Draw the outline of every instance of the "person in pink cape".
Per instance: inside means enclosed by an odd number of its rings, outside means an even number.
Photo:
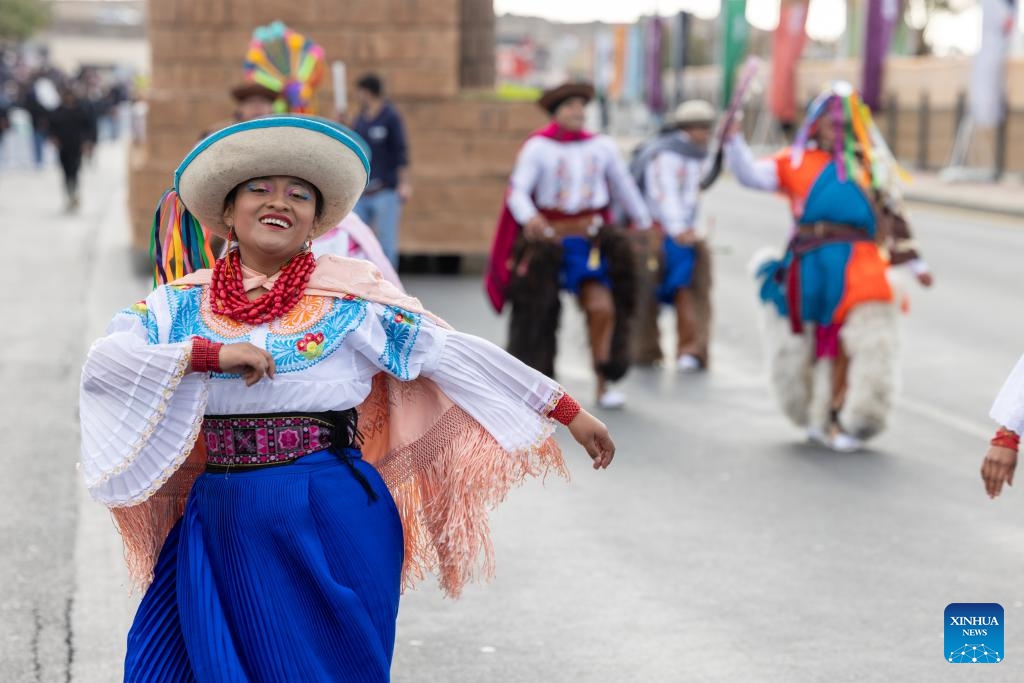
[[[351,212],[337,225],[312,241],[313,254],[318,257],[329,254],[369,261],[379,270],[384,279],[404,293],[404,288],[398,274],[385,254],[379,241],[372,230],[356,213]]]
[[[484,285],[493,308],[501,313],[507,300],[511,305],[508,352],[532,367],[553,378],[560,310],[559,289],[574,293],[586,317],[592,363],[596,377],[596,403],[603,408],[622,408],[626,398],[610,386],[628,371],[629,323],[635,299],[634,267],[630,244],[622,230],[611,224],[611,203],[617,199],[638,229],[650,229],[652,220],[643,198],[610,138],[584,131],[585,107],[594,96],[594,87],[585,83],[567,83],[544,92],[537,103],[551,115],[551,123],[530,136],[519,151],[493,245]]]

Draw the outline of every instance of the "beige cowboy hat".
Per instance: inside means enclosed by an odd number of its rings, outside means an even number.
[[[229,229],[223,222],[224,202],[229,193],[240,184],[254,177],[275,176],[293,176],[312,184],[323,196],[322,212],[314,225],[311,237],[315,238],[341,221],[352,210],[367,184],[370,170],[370,152],[362,138],[344,126],[323,118],[290,114],[263,117],[231,125],[204,138],[183,160],[174,174],[174,187],[188,211],[206,228],[223,237],[227,236]]]
[[[673,127],[679,127],[697,125],[712,125],[717,117],[717,112],[714,106],[705,100],[694,99],[683,102],[666,118],[666,125]]]

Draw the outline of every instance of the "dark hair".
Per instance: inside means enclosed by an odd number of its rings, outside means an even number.
[[[306,181],[302,181],[307,183],[313,189],[315,198],[315,212],[314,216],[315,220],[319,220],[322,216],[325,202],[322,193],[317,187]],[[245,181],[235,186],[226,196],[224,201],[223,210],[233,205],[238,191],[244,182],[249,182]]]
[[[356,83],[357,88],[365,90],[378,98],[382,94],[383,86],[380,77],[372,73],[367,73],[360,77]]]

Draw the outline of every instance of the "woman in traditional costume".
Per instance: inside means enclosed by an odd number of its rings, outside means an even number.
[[[816,97],[793,144],[770,159],[755,160],[741,135],[733,134],[725,147],[726,161],[741,185],[784,194],[790,202],[795,227],[783,258],[762,263],[757,273],[761,283],[760,295],[767,307],[772,380],[785,414],[795,423],[806,428],[809,438],[841,451],[854,451],[885,427],[892,405],[897,378],[899,298],[890,279],[890,265],[905,265],[925,287],[931,284],[930,268],[920,258],[898,204],[895,185],[898,168],[868,110],[850,84],[838,82]]]
[[[231,240],[232,250],[211,269],[197,271],[120,312],[87,355],[81,386],[82,472],[92,496],[111,508],[124,540],[131,575],[147,588],[128,636],[125,681],[388,681],[400,590],[434,570],[447,594],[457,596],[465,582],[494,568],[485,510],[525,476],[565,470],[552,430],[561,421],[587,450],[596,468],[608,467],[615,450],[607,430],[551,380],[482,339],[457,332],[391,285],[367,262],[331,256],[315,261],[308,242],[348,214],[368,180],[369,158],[362,141],[347,129],[324,120],[287,114],[235,124],[202,140],[175,172],[175,189],[191,213],[204,225]]]

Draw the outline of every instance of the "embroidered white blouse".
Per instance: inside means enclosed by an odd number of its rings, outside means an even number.
[[[699,184],[703,166],[702,160],[686,157],[674,152],[663,151],[655,155],[644,171],[644,185],[645,197],[654,220],[659,223],[668,235],[674,237],[696,228],[699,188]]]
[[[1006,380],[993,405],[990,412],[991,418],[1001,426],[1005,427],[1020,435],[1024,432],[1024,357],[1022,357]]]
[[[526,142],[520,152],[512,175],[508,206],[517,223],[524,224],[536,215],[539,209],[552,209],[567,213],[577,213],[606,208],[614,195],[638,227],[646,229],[651,226],[651,217],[641,194],[620,157],[614,142],[606,136],[598,135],[583,141],[561,142],[540,136],[535,136]]]
[[[515,452],[534,445],[551,431],[552,423],[546,416],[562,394],[558,384],[483,339],[443,328],[424,315],[350,296],[342,298],[307,295],[285,317],[257,327],[239,323],[211,312],[207,286],[162,286],[144,300],[116,314],[105,335],[91,346],[83,371],[81,387],[82,472],[92,496],[107,505],[131,505],[147,499],[188,456],[188,450],[201,426],[203,415],[342,410],[358,406],[369,396],[373,376],[382,370],[403,381],[427,376],[456,404],[478,421],[506,451]],[[276,363],[276,376],[247,387],[239,376],[189,372],[191,337],[200,336],[224,343],[249,342],[272,353]]]

